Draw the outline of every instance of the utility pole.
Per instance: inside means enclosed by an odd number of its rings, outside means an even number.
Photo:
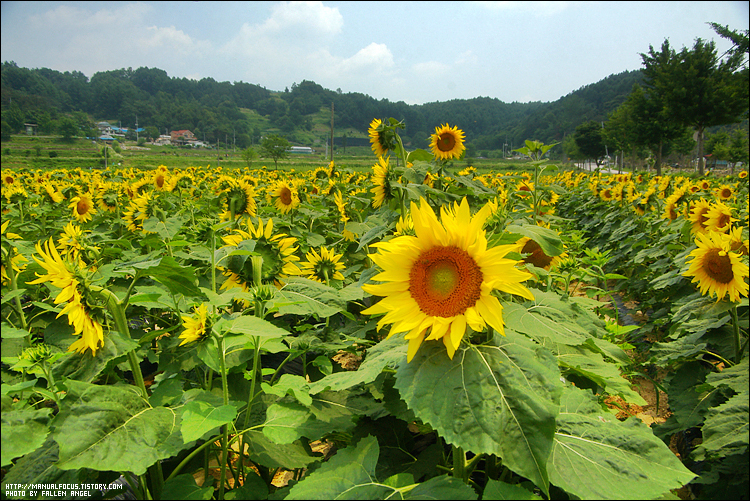
[[[138,128],[138,119],[136,114],[135,130],[136,128],[137,143],[139,139]]]
[[[331,106],[331,116],[330,137],[331,141],[330,157],[330,161],[333,161],[333,157],[334,155],[333,151],[334,137],[334,104],[332,101]]]

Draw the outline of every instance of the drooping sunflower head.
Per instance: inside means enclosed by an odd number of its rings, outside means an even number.
[[[407,331],[405,338],[409,340],[407,361],[411,361],[423,340],[442,340],[451,359],[459,346],[468,326],[475,331],[482,331],[487,325],[504,335],[501,303],[490,293],[495,289],[533,299],[531,292],[520,283],[533,276],[516,268],[517,262],[504,257],[516,246],[499,246],[488,249],[483,226],[490,212],[486,205],[472,217],[466,198],[449,208],[441,207],[441,221],[424,199],[420,199],[420,207],[411,202],[411,214],[416,236],[405,235],[375,244],[379,253],[370,256],[383,271],[372,278],[382,283],[363,285],[365,292],[385,298],[362,312],[366,314],[386,314],[378,322],[379,329],[386,324],[393,324],[388,336]]]
[[[60,248],[60,253],[64,256],[68,256],[75,261],[80,261],[84,255],[94,255],[98,254],[100,247],[90,244],[86,235],[90,231],[84,230],[70,222],[69,222],[64,229],[58,240],[58,244]]]
[[[64,195],[59,191],[57,189],[52,183],[48,182],[44,182],[43,185],[46,195],[46,200],[49,200],[51,203],[56,204],[61,202],[65,200]]]
[[[523,237],[516,243],[520,248],[520,254],[526,254],[522,262],[531,264],[536,267],[544,269],[548,271],[559,263],[563,259],[567,257],[566,252],[556,256],[549,256],[544,252],[539,244],[534,240],[528,237]]]
[[[68,208],[73,208],[73,217],[78,221],[83,223],[92,220],[92,215],[97,213],[93,200],[93,196],[89,193],[83,193],[71,199]]]
[[[210,332],[211,328],[210,321],[208,317],[207,307],[205,303],[201,303],[200,307],[194,307],[194,314],[191,316],[182,316],[184,332],[178,337],[183,340],[179,346],[181,346],[194,341],[199,341],[207,336]]]
[[[718,302],[726,296],[733,302],[738,302],[741,296],[748,296],[748,285],[745,279],[749,276],[748,266],[741,262],[739,255],[731,251],[730,241],[722,233],[710,232],[706,234],[698,234],[695,241],[697,248],[690,253],[691,258],[689,270],[682,276],[693,277],[691,282],[697,282],[702,295],[716,296]]]
[[[369,140],[371,144],[371,148],[377,157],[383,157],[389,150],[390,145],[386,135],[386,128],[380,119],[374,119],[370,124],[368,130]]]
[[[447,124],[435,128],[435,133],[430,136],[430,147],[434,156],[439,159],[448,160],[460,157],[465,150],[464,141],[464,132],[455,126],[452,128]]]
[[[346,213],[346,204],[343,199],[343,196],[340,190],[337,190],[334,196],[334,202],[336,206],[339,213],[341,222],[346,223],[350,219]]]
[[[389,157],[385,158],[381,156],[376,164],[372,166],[373,171],[372,178],[372,182],[374,186],[370,191],[374,194],[372,204],[374,208],[379,208],[394,197],[390,182],[392,174],[390,168]]]
[[[143,222],[153,215],[154,206],[151,194],[150,192],[145,192],[132,200],[131,200],[127,208],[123,213],[122,219],[128,225],[127,227],[129,231],[135,232],[143,229]]]
[[[97,192],[97,204],[102,211],[113,213],[117,211],[119,203],[119,199],[121,191],[119,183],[104,182],[99,185]]]
[[[340,261],[344,254],[335,254],[334,249],[328,250],[325,246],[321,246],[319,254],[315,249],[311,249],[306,255],[307,261],[300,263],[301,274],[307,278],[322,283],[329,284],[331,280],[344,280],[344,276],[340,272],[346,268]]]

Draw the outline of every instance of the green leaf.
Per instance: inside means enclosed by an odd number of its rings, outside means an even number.
[[[43,445],[50,431],[48,425],[52,409],[48,408],[35,410],[31,409],[4,411],[1,416],[2,426],[2,451],[1,458],[2,466],[9,465],[13,459],[32,452]]]
[[[414,163],[417,161],[423,161],[430,162],[433,158],[433,154],[425,150],[421,149],[416,149],[409,153],[407,157],[407,162]]]
[[[272,386],[265,382],[260,383],[262,390],[267,394],[271,394],[280,397],[290,394],[299,402],[304,405],[309,407],[312,403],[312,399],[309,392],[310,391],[308,382],[303,377],[290,374],[283,374],[275,385]]]
[[[199,439],[205,436],[217,428],[232,421],[237,415],[236,409],[230,405],[224,405],[216,407],[205,401],[192,401],[185,404],[182,414],[181,431],[183,438],[185,444]]]
[[[5,304],[9,301],[15,298],[23,295],[27,290],[23,288],[11,290],[3,294],[0,304]],[[2,337],[5,337],[4,333]]]
[[[52,366],[52,374],[57,381],[63,378],[74,379],[78,381],[91,382],[104,370],[112,360],[122,357],[139,346],[137,342],[122,336],[118,331],[111,331],[104,336],[104,346],[98,350],[94,357],[89,349],[82,353],[77,352],[67,353]],[[71,345],[76,338],[72,336],[68,336]]]
[[[291,444],[283,445],[277,444],[265,437],[261,431],[254,430],[244,433],[244,435],[248,449],[248,455],[254,461],[264,466],[271,468],[284,468],[289,469],[306,467],[311,463],[319,459],[319,458],[309,455],[304,447],[298,441]]]
[[[88,472],[84,470],[65,471],[57,468],[59,445],[49,436],[42,446],[20,458],[3,478],[3,493],[7,493],[6,485],[11,484],[17,484],[40,483],[44,484],[59,483],[78,483],[86,477]]]
[[[346,310],[346,304],[335,289],[311,280],[303,278],[292,277],[287,279],[287,283],[282,289],[276,292],[274,298],[268,304],[268,309],[277,308],[280,314],[307,315],[313,314],[321,318],[326,318]]]
[[[138,475],[145,473],[146,469],[157,461],[171,456],[175,453],[174,445],[167,442],[177,429],[177,416],[174,410],[163,407],[153,408],[139,395],[134,387],[103,386],[67,380],[68,394],[59,413],[54,420],[52,435],[60,447],[58,467],[65,470],[88,468],[99,471],[130,471]]]
[[[213,486],[203,487],[198,486],[194,477],[188,474],[180,474],[168,480],[164,483],[161,495],[161,499],[187,500],[200,500],[209,501],[213,496],[214,490]]]
[[[506,500],[515,500],[542,501],[541,497],[534,494],[520,485],[506,483],[501,481],[489,479],[484,489],[482,496],[483,501],[497,500],[501,501]]]
[[[663,442],[654,436],[650,429],[637,418],[632,417],[622,423],[602,410],[595,396],[588,391],[569,386],[565,388],[557,421],[553,452],[549,459],[548,466],[551,482],[571,494],[583,499],[653,499],[691,481],[696,476],[685,467]]]
[[[245,315],[235,318],[232,322],[227,324],[224,328],[226,331],[239,334],[243,334],[248,341],[246,342],[254,343],[253,337],[268,338],[274,337],[277,338],[288,336],[290,333],[266,320],[262,319],[258,317]]]
[[[379,454],[378,442],[376,438],[369,436],[362,439],[356,444],[340,450],[332,458],[291,488],[286,498],[290,500],[299,499],[386,499],[387,495],[396,489],[377,483],[374,474]]]
[[[703,441],[699,447],[702,451],[717,452],[722,456],[735,454],[742,454],[747,451],[750,438],[749,422],[750,410],[750,394],[746,386],[744,391],[732,397],[724,403],[709,410],[702,429]]]
[[[485,345],[461,345],[451,361],[448,357],[445,348],[441,342],[426,342],[420,347],[411,363],[401,365],[397,368],[395,385],[403,399],[418,418],[435,429],[448,442],[474,453],[497,454],[511,470],[531,480],[548,494],[547,459],[550,453],[562,386],[556,360],[550,352],[510,329],[506,329],[507,338],[497,335]]]
[[[431,478],[428,480],[419,484],[411,490],[402,494],[404,499],[425,500],[444,500],[448,499],[455,500],[476,500],[478,496],[472,488],[459,479],[445,475]]]
[[[143,230],[149,232],[158,233],[161,238],[165,240],[172,240],[176,234],[180,231],[185,220],[185,217],[179,214],[174,215],[169,217],[163,222],[156,217],[150,217],[143,222]]]
[[[503,306],[503,319],[507,327],[524,334],[534,339],[544,346],[548,346],[554,349],[554,344],[558,343],[573,346],[581,345],[589,338],[589,334],[578,325],[570,321],[570,316],[549,304],[548,300],[537,298],[536,303],[529,306],[512,303],[508,303]]]
[[[386,234],[389,230],[390,226],[387,224],[380,224],[370,229],[360,238],[358,246],[356,252],[360,250],[368,244]]]
[[[365,359],[356,371],[335,372],[317,381],[310,383],[310,394],[314,395],[328,389],[332,391],[338,391],[350,388],[356,385],[373,382],[386,366],[395,367],[401,362],[405,363],[408,343],[404,339],[404,334],[397,334],[380,342],[368,350]]]
[[[546,255],[552,257],[560,255],[564,252],[564,247],[559,235],[554,231],[550,229],[535,225],[508,225],[504,230],[513,233],[519,233],[535,241]]]
[[[738,364],[725,369],[720,372],[714,372],[707,375],[706,382],[715,387],[722,385],[726,385],[737,393],[748,391],[750,375],[748,364],[749,359],[746,357]]]
[[[196,285],[196,279],[194,271],[192,267],[181,266],[174,258],[166,256],[158,260],[158,265],[149,266],[144,270],[147,275],[166,286],[172,294],[183,294],[184,296],[193,297],[200,296],[200,291]]]
[[[4,322],[2,322],[0,329],[1,337],[5,339],[20,338],[24,338],[30,335],[30,332],[22,329],[15,328]]]
[[[290,444],[301,437],[305,437],[310,441],[317,440],[328,433],[339,432],[349,432],[354,428],[353,413],[344,409],[334,408],[325,402],[319,402],[317,412],[296,402],[290,401],[282,401],[268,407],[266,420],[263,432],[266,437],[278,444]],[[326,420],[318,419],[317,415],[325,414]]]

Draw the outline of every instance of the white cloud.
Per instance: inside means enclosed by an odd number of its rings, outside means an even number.
[[[469,3],[494,11],[515,11],[521,13],[529,12],[539,16],[549,16],[557,14],[580,2],[556,1],[473,1]]]
[[[450,71],[451,67],[443,63],[432,61],[423,62],[414,64],[413,67],[414,72],[424,77],[440,77],[446,74]]]

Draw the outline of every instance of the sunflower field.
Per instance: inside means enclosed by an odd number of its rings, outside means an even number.
[[[329,164],[307,171],[205,168],[2,170],[2,481],[4,498],[183,499],[717,499],[748,498],[748,172],[725,176],[610,174],[557,168],[542,157],[554,146],[530,140],[518,151],[529,158],[527,171],[482,172],[453,165],[464,151],[464,132],[445,123],[431,136],[431,150],[406,151],[399,135],[403,122],[375,119],[368,129],[374,155],[370,174]],[[56,485],[82,488],[57,494]]]

